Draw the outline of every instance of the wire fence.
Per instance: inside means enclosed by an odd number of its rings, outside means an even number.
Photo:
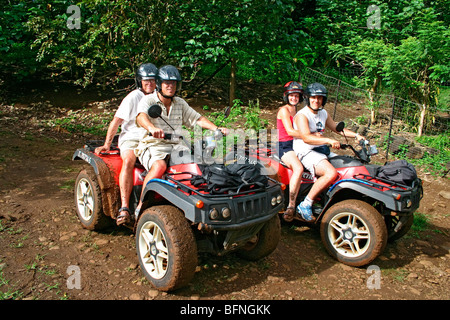
[[[353,86],[341,80],[306,67],[302,72],[299,80],[304,87],[312,82],[318,82],[324,85],[328,91],[328,101],[325,108],[335,121],[345,121],[347,127],[371,139],[371,143],[376,141],[380,154],[384,152],[386,160],[394,158],[421,159],[430,155],[441,155],[438,161],[446,163],[440,163],[444,171],[450,162],[450,147],[449,136],[450,110],[440,110],[431,107],[425,114],[422,136],[443,136],[441,145],[433,147],[418,142],[426,139],[417,139],[422,108],[420,104],[391,95],[374,93]]]

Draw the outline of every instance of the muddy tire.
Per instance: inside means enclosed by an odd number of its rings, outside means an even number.
[[[383,218],[375,208],[365,202],[357,200],[346,200],[332,206],[325,214],[321,221],[320,230],[322,241],[330,255],[339,261],[347,265],[356,267],[367,265],[375,259],[384,251],[387,241],[387,230]]]
[[[265,224],[255,237],[251,240],[243,247],[238,250],[237,253],[238,256],[244,259],[252,261],[256,261],[261,259],[267,256],[273,252],[276,248],[279,242],[281,235],[281,226],[279,217],[276,215],[268,221]]]
[[[143,212],[138,222],[136,230],[136,247],[139,263],[142,271],[149,282],[157,289],[163,291],[169,291],[177,289],[186,285],[193,279],[197,265],[198,259],[196,242],[193,233],[189,224],[182,213],[176,208],[172,206],[155,206],[147,209]]]
[[[75,184],[74,196],[76,211],[81,224],[85,228],[89,230],[101,230],[111,225],[111,219],[104,214],[102,206],[102,201],[101,190],[95,173],[93,169],[90,167],[80,171],[77,177]]]

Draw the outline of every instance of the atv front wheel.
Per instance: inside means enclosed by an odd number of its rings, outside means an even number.
[[[357,200],[346,200],[332,206],[325,214],[321,222],[320,230],[322,241],[330,254],[339,261],[350,266],[360,266],[367,265],[380,255],[384,251],[387,241],[387,230],[383,218],[376,209],[369,204],[365,202]]]
[[[97,177],[93,169],[89,167],[80,171],[77,177],[75,185],[75,204],[78,217],[83,227],[89,230],[100,230],[105,228],[111,223],[111,219],[103,213],[102,202],[102,198],[99,183],[98,185]]]
[[[136,231],[136,246],[139,263],[142,271],[147,279],[153,286],[162,291],[170,291],[185,286],[190,282],[194,275],[198,260],[196,242],[192,231],[189,224],[182,213],[176,208],[172,206],[154,206],[145,210],[139,220]]]
[[[264,224],[264,225],[254,238],[249,241],[245,246],[241,248],[237,251],[237,255],[245,259],[252,261],[256,261],[263,258],[267,256],[275,250],[277,246],[281,236],[281,226],[279,217],[276,215]]]

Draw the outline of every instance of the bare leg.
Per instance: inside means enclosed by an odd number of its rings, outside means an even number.
[[[304,201],[301,202],[297,208],[298,212],[300,213],[302,218],[308,221],[314,221],[314,217],[312,211],[312,203],[316,197],[332,183],[337,177],[337,172],[327,159],[322,160],[314,167],[315,173],[319,177],[312,187]]]
[[[335,168],[331,164],[328,160],[321,160],[315,167],[315,174],[319,177],[312,187],[309,193],[308,192],[308,197],[313,200],[334,181],[337,177],[337,172]]]
[[[301,178],[303,171],[303,166],[293,151],[290,151],[283,155],[282,159],[285,164],[291,168],[293,172],[289,182],[289,207],[295,207],[296,200],[300,187],[301,182]]]
[[[129,199],[133,186],[133,172],[136,160],[133,150],[127,150],[121,153],[121,155],[123,162],[121,171],[119,177],[119,184],[120,188],[121,200],[122,207],[129,207]]]
[[[152,165],[144,180],[141,194],[138,206],[137,206],[136,210],[140,210],[140,208],[142,205],[142,197],[145,187],[150,180],[156,178],[161,178],[165,171],[166,171],[167,167],[165,160],[156,160]]]
[[[121,171],[119,175],[119,184],[121,200],[121,208],[117,217],[116,222],[119,225],[130,222],[129,200],[130,196],[133,186],[133,172],[136,159],[135,155],[133,150],[129,149],[121,152],[121,157],[123,161]]]

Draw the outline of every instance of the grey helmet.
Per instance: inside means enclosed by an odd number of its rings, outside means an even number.
[[[305,102],[306,106],[310,107],[310,103],[309,98],[312,96],[323,96],[322,107],[326,104],[327,100],[327,94],[328,94],[327,90],[322,84],[318,83],[311,83],[313,84],[308,85],[304,93],[305,97]]]
[[[136,71],[135,79],[136,87],[142,90],[142,85],[141,81],[143,80],[156,79],[157,73],[158,73],[158,69],[154,64],[150,63],[144,63],[139,66]]]
[[[161,89],[161,85],[163,81],[177,81],[176,94],[181,90],[181,86],[182,82],[181,76],[177,68],[171,65],[166,65],[160,68],[159,68],[156,80],[156,90],[162,94]],[[173,98],[171,97],[165,97],[168,98]]]

